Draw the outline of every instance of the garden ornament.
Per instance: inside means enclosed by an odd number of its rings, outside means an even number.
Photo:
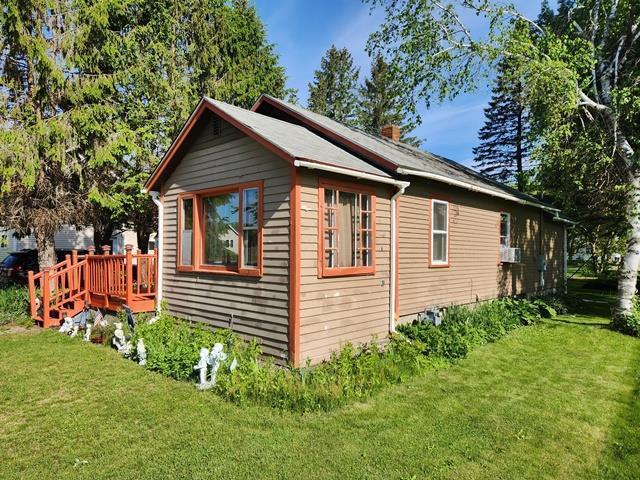
[[[192,368],[195,370],[199,370],[199,383],[196,387],[200,390],[204,390],[210,388],[211,386],[207,381],[207,370],[209,351],[207,348],[204,347],[200,349],[200,359],[198,363]]]
[[[91,334],[92,328],[92,324],[88,322],[86,323],[85,332],[83,336],[83,341],[88,342],[90,341]]]
[[[60,333],[68,334],[72,332],[73,326],[73,320],[72,318],[68,316],[64,318],[64,321],[62,325],[59,330]]]
[[[144,344],[144,340],[142,338],[138,339],[136,348],[137,354],[139,360],[138,364],[142,366],[146,365],[147,353],[146,348]]]
[[[97,309],[94,318],[94,326],[98,327],[105,326],[106,326],[108,322],[107,322],[102,313],[99,309]]]
[[[224,345],[220,343],[216,343],[211,350],[208,359],[208,363],[211,367],[210,378],[210,384],[213,386],[216,382],[217,372],[222,362],[227,359],[227,355],[224,351]]]
[[[237,368],[238,363],[236,358],[234,357],[229,367],[229,371],[232,372]]]
[[[114,346],[117,348],[118,352],[127,357],[130,354],[132,346],[130,342],[126,340],[124,332],[122,328],[122,323],[116,321],[114,336],[112,341]]]
[[[75,337],[78,335],[79,329],[79,325],[74,325],[70,334],[70,337]]]

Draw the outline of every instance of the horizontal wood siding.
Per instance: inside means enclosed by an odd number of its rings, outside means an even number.
[[[376,214],[376,270],[374,275],[318,278],[317,252],[318,244],[318,174],[300,169],[299,174],[301,186],[301,262],[300,301],[300,334],[301,362],[309,359],[314,363],[329,357],[330,353],[348,342],[356,344],[368,342],[376,335],[381,342],[388,336],[389,308],[390,205],[390,187],[373,184],[366,184],[375,188],[377,197]],[[348,178],[332,177],[339,180],[354,181]]]
[[[540,210],[438,183],[415,180],[400,199],[399,208],[399,313],[403,320],[410,320],[427,307],[469,303],[512,294],[533,293],[540,289],[540,273],[538,269],[538,255],[542,249],[546,254],[548,266],[545,276],[547,288],[559,286],[562,280],[562,225],[551,221],[550,216],[545,214],[544,227],[547,233],[544,238],[545,246],[540,246]],[[450,266],[442,268],[429,268],[430,229],[430,200],[432,196],[448,199],[450,203],[449,241],[450,245]],[[522,248],[522,264],[499,264],[499,224],[501,211],[511,212],[512,246]]]
[[[183,318],[222,328],[232,327],[235,331],[247,338],[255,337],[261,341],[264,352],[282,359],[288,350],[288,325],[289,219],[290,168],[287,163],[227,123],[222,122],[221,135],[214,137],[211,123],[207,124],[163,185],[165,217],[162,252],[164,261],[163,278],[163,298],[168,302],[171,313]],[[176,270],[177,214],[177,197],[179,193],[258,180],[264,180],[263,245],[264,275],[260,278],[246,277],[197,272],[180,272]]]

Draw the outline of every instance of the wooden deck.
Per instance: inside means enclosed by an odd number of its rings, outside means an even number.
[[[157,259],[156,254],[132,254],[132,245],[126,245],[126,255],[109,255],[109,247],[103,247],[103,255],[94,255],[95,249],[89,248],[89,255],[79,256],[74,252],[63,261],[38,273],[29,272],[29,292],[32,318],[45,328],[60,325],[66,316],[74,316],[83,310],[86,306],[116,311],[126,305],[130,307],[134,313],[153,311],[156,307]]]

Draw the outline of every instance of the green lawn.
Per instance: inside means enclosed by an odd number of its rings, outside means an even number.
[[[232,406],[209,392],[197,392],[193,385],[170,380],[142,369],[105,348],[78,342],[53,332],[0,333],[0,478],[154,478],[299,478],[310,479],[343,478],[478,478],[497,479],[584,478],[637,479],[640,475],[640,341],[605,329],[609,308],[607,295],[594,293],[575,315],[518,330],[503,340],[477,349],[466,359],[449,368],[428,373],[401,386],[389,388],[366,403],[354,405],[329,414],[297,415],[261,408]]]

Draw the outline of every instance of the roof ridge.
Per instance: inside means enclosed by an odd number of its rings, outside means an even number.
[[[281,99],[276,98],[268,94],[262,94],[267,97],[290,108],[302,110],[302,113],[308,112],[313,115],[317,115],[336,123],[345,128],[364,135],[373,140],[402,150],[418,159],[436,161],[440,163],[472,176],[479,180],[487,183],[496,188],[504,191],[513,195],[525,197],[530,200],[545,206],[551,206],[551,205],[532,195],[522,192],[503,183],[497,181],[475,170],[456,161],[432,152],[418,148],[403,142],[390,139],[383,136],[377,136],[356,127],[339,122],[326,116],[308,109],[299,105],[292,104]],[[394,160],[379,152],[373,152],[393,163],[397,163]],[[368,150],[369,148],[352,139],[348,139]],[[338,132],[334,132],[338,135],[344,136]]]

